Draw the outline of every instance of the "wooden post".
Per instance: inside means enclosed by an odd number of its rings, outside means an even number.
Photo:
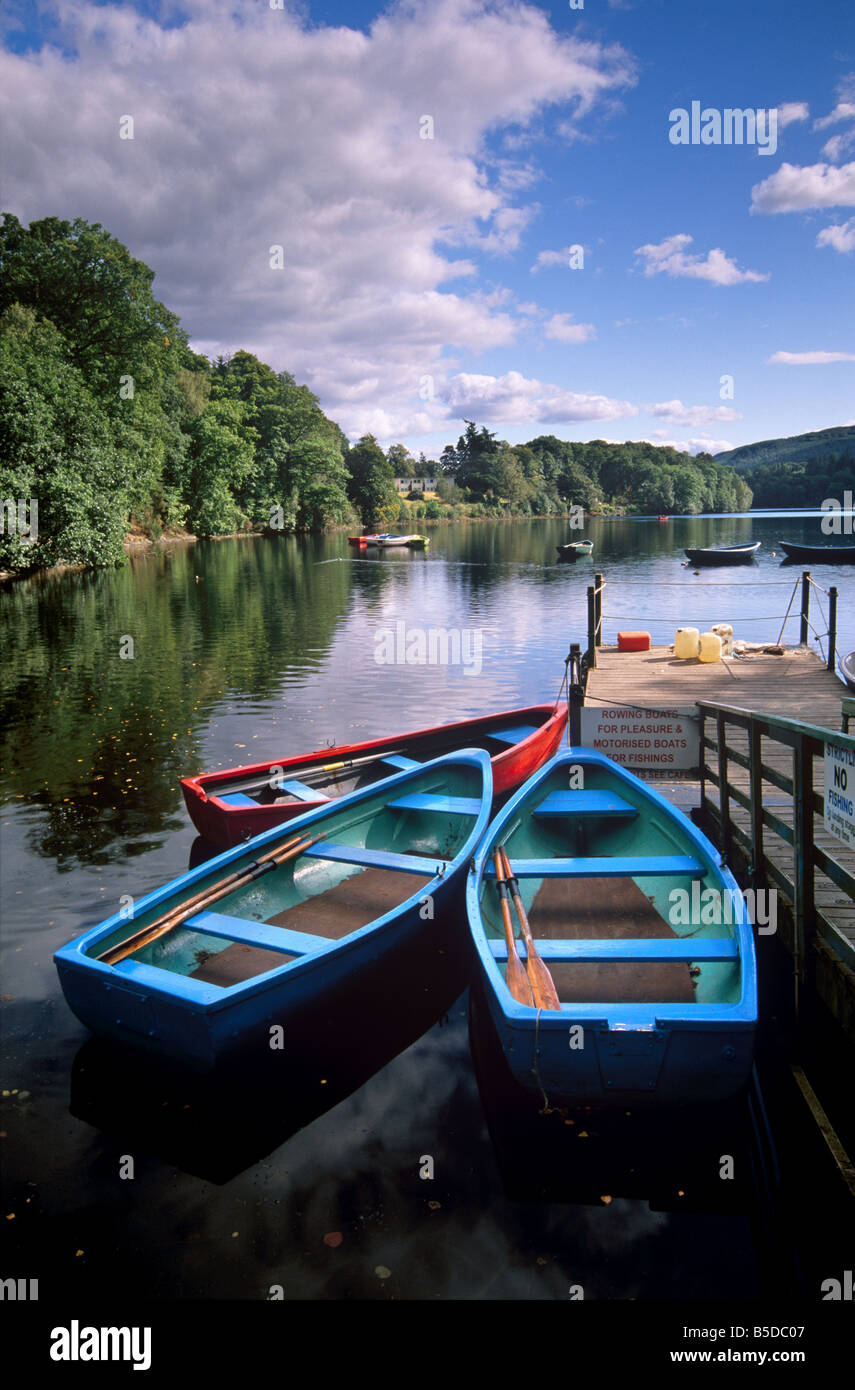
[[[766,878],[764,854],[764,837],[762,795],[762,747],[760,731],[756,721],[752,719],[749,734],[750,790],[752,854],[752,886],[755,892],[764,887]]]
[[[729,812],[729,795],[727,761],[726,734],[725,715],[720,711],[716,711],[717,742],[718,746],[718,762],[721,828],[721,840],[725,861],[729,864],[731,852],[731,832]]]
[[[595,645],[598,647],[602,645],[602,592],[603,578],[602,574],[595,573],[594,577],[595,585]]]
[[[699,764],[700,786],[700,810],[703,817],[705,804],[706,786],[706,751],[704,746],[705,728],[705,710],[701,707],[698,712],[699,716]]]
[[[582,742],[581,725],[581,710],[583,702],[583,687],[581,681],[581,656],[579,643],[571,644],[568,689],[569,725],[570,741],[573,746],[580,746]]]
[[[596,608],[594,586],[588,586],[587,591],[588,650],[587,654],[588,668],[594,670],[597,666],[596,633]]]
[[[807,646],[809,634],[810,582],[810,571],[803,571],[802,578],[800,635],[800,645]]]
[[[829,591],[829,624],[827,669],[833,673],[835,667],[836,645],[837,607],[838,591],[836,587],[831,587]]]
[[[794,924],[794,1005],[796,1022],[803,1018],[807,984],[811,965],[814,918],[813,811],[812,801],[813,785],[813,758],[808,739],[801,735],[793,754],[794,902],[793,906]]]

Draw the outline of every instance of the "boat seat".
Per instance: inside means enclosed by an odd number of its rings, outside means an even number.
[[[249,920],[239,917],[203,910],[193,915],[183,925],[192,930],[250,945],[280,951],[284,953],[306,955],[327,946],[328,942],[324,937]]]
[[[508,745],[516,745],[537,732],[540,726],[524,725],[519,725],[500,730],[489,730],[485,732],[487,736]]]
[[[707,873],[707,866],[692,856],[663,856],[617,856],[609,858],[563,858],[511,860],[512,873],[519,878],[557,878],[626,876],[630,877],[682,875],[687,874],[700,877]],[[484,868],[485,877],[495,877],[495,865],[490,861]]]
[[[252,798],[242,793],[231,793],[226,795],[222,795],[218,798],[229,806],[242,807],[259,807],[260,803]]]
[[[474,816],[480,813],[481,803],[477,798],[469,798],[422,793],[415,793],[400,797],[388,803],[388,809],[425,810]]]
[[[541,939],[534,937],[537,953],[543,960],[566,961],[621,962],[625,961],[734,962],[738,960],[738,947],[732,938],[695,938],[661,939],[639,938],[573,939]],[[508,961],[507,943],[503,940],[490,940],[488,944],[494,959],[500,962]],[[525,942],[517,941],[517,949],[521,959],[526,957]]]
[[[395,767],[400,770],[408,770],[422,765],[417,761],[401,755],[390,754],[382,757],[380,761]]]
[[[542,817],[560,816],[567,817],[603,817],[611,819],[635,819],[638,815],[638,810],[633,806],[615,793],[599,790],[554,790],[534,809],[533,816]]]
[[[314,857],[369,867],[384,868],[417,875],[431,879],[439,873],[444,874],[450,864],[439,856],[428,858],[382,850],[373,850],[360,846],[321,842],[307,848],[302,854],[306,857]]]
[[[290,779],[275,783],[276,790],[287,793],[293,798],[305,801],[326,801],[331,799],[317,790],[298,780]]]

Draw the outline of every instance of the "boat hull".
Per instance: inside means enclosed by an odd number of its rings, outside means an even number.
[[[749,546],[732,549],[688,549],[684,552],[691,563],[700,566],[713,566],[717,567],[752,563],[756,554],[760,547],[760,543]]]
[[[483,719],[470,720],[361,743],[318,750],[293,758],[236,768],[182,779],[181,786],[188,813],[199,834],[211,845],[228,849],[310,810],[318,809],[329,803],[323,799],[247,805],[229,805],[217,792],[218,787],[224,789],[236,779],[266,778],[273,767],[281,769],[281,780],[297,779],[314,764],[326,765],[374,755],[379,759],[392,748],[418,760],[420,744],[426,746],[438,738],[450,739],[457,748],[476,746],[481,737],[487,738],[490,728],[497,729],[514,722],[538,726],[533,734],[492,757],[494,797],[509,793],[557,751],[567,723],[567,708],[543,705],[508,711]]]
[[[352,853],[350,839],[336,846],[338,823],[348,832],[361,803],[383,803],[375,818],[365,812],[372,832],[388,801],[407,795],[414,784],[429,783],[451,769],[477,771],[481,795],[467,801],[467,824],[452,858],[430,877],[441,852],[419,861],[425,869],[400,872],[402,902],[341,939],[324,940],[279,921],[254,922],[242,904],[240,917],[222,915],[229,898],[207,909],[201,908],[188,920],[189,946],[172,937],[179,954],[219,931],[218,944],[250,945],[277,953],[273,968],[263,959],[256,975],[223,986],[168,967],[168,945],[158,964],[138,959],[146,944],[133,956],[110,965],[96,956],[137,929],[117,914],[58,951],[54,958],[65,998],[75,1015],[93,1032],[204,1073],[252,1052],[269,1060],[274,1027],[311,1038],[311,1028],[338,995],[361,1007],[365,1027],[370,1027],[393,975],[396,989],[408,978],[414,987],[422,964],[431,964],[435,980],[437,960],[459,936],[463,890],[468,863],[489,818],[492,788],[489,759],[483,750],[464,750],[420,767],[303,816],[285,832],[277,829],[236,850],[231,850],[134,903],[134,924],[160,915],[264,852],[291,838],[296,829],[321,841],[331,837],[332,845],[317,844],[301,857],[303,872],[328,871],[340,848]],[[441,809],[441,835],[450,836],[447,816]],[[313,902],[291,889],[297,907]],[[347,894],[358,879],[344,874]],[[372,856],[385,851],[361,850]]]
[[[738,887],[707,839],[651,788],[594,750],[577,748],[559,754],[516,793],[491,824],[480,846],[467,885],[467,910],[480,988],[511,1074],[522,1089],[551,1105],[662,1106],[724,1100],[741,1092],[750,1080],[757,1015],[756,972],[752,931]],[[607,770],[607,783],[642,816],[655,814],[656,832],[685,852],[677,860],[659,858],[659,868],[635,872],[639,903],[649,894],[660,914],[676,886],[686,885],[686,865],[694,864],[704,883],[728,894],[733,913],[732,940],[712,942],[704,955],[703,936],[726,934],[721,927],[696,927],[685,935],[701,938],[684,947],[668,927],[642,943],[622,941],[640,931],[634,915],[615,927],[609,939],[538,940],[537,896],[542,880],[526,878],[526,837],[539,833],[530,826],[531,806],[557,783],[566,787],[568,766],[582,766],[586,782]],[[487,885],[494,845],[507,843],[512,866],[519,867],[521,890],[535,896],[527,906],[541,957],[554,976],[561,1000],[561,1010],[538,1009],[514,1000],[505,983],[506,950],[500,930],[482,914],[499,912],[487,895],[495,892],[494,884]],[[604,960],[639,974],[656,955],[673,971],[678,964],[689,971],[691,950],[705,972],[704,991],[719,987],[724,998],[702,998],[684,984],[683,1001],[659,1002],[632,984],[623,999],[598,996],[599,982],[592,985],[593,998],[581,1003],[561,982],[562,964],[579,973]],[[583,876],[575,877],[574,910],[593,911]],[[588,861],[571,856],[566,861],[582,873]],[[592,844],[584,853],[597,855],[595,830],[590,829]],[[574,909],[561,930],[571,937]],[[534,865],[546,863],[535,852]]]
[[[780,546],[784,553],[787,560],[803,563],[822,564],[855,564],[855,546],[810,546],[781,542]]]

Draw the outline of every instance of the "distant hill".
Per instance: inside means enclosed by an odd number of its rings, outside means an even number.
[[[855,451],[855,424],[827,429],[790,437],[761,441],[714,455],[715,463],[733,466],[738,471],[742,471],[784,463],[806,462],[815,458]]]

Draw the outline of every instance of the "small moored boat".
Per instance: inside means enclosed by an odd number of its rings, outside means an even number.
[[[528,707],[351,745],[329,747],[293,757],[182,778],[181,785],[186,807],[196,829],[211,844],[222,848],[237,845],[271,827],[387,777],[398,771],[464,747],[484,747],[492,757],[494,794],[499,795],[510,791],[557,751],[567,722],[567,704]]]
[[[757,1009],[754,941],[741,892],[712,844],[656,791],[594,749],[570,748],[539,770],[508,802],[482,839],[467,886],[467,913],[476,953],[480,986],[511,1073],[524,1089],[555,1104],[622,1103],[666,1104],[723,1099],[738,1092],[749,1080]],[[510,867],[512,898],[517,891],[534,949],[516,939],[502,880]],[[507,865],[495,855],[500,846],[507,855]]]
[[[803,563],[820,564],[855,564],[855,546],[815,546],[784,542],[782,541],[779,546],[785,552],[785,560]]]
[[[566,543],[556,547],[560,559],[573,561],[578,558],[587,556],[591,554],[593,550],[593,541],[589,540],[583,540]]]
[[[751,562],[759,549],[762,543],[758,542],[749,545],[742,544],[725,547],[712,547],[693,549],[686,549],[685,553],[691,563],[700,566],[723,566],[747,563]]]
[[[851,689],[855,690],[855,651],[852,651],[840,657],[838,665],[838,669],[842,679]]]
[[[65,997],[77,1017],[93,1031],[205,1071],[245,1049],[270,1047],[271,1029],[316,1018],[318,1006],[344,988],[353,999],[365,992],[365,1028],[376,1014],[379,967],[387,974],[412,949],[435,950],[438,924],[456,908],[468,864],[488,821],[492,795],[491,763],[484,750],[464,750],[408,771],[303,816],[209,862],[135,902],[132,921],[121,911],[59,950],[54,957]]]

